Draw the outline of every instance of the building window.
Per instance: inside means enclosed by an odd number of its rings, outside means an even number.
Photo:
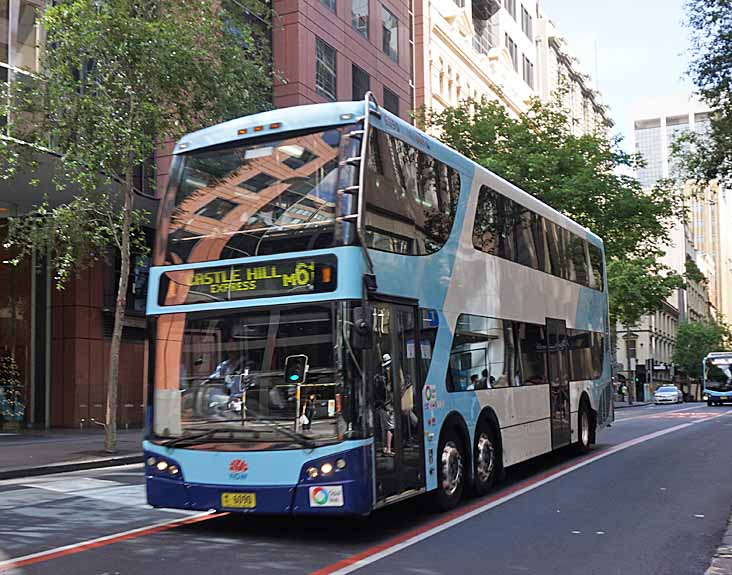
[[[40,46],[39,30],[37,19],[38,11],[43,8],[39,3],[28,0],[21,0],[18,7],[19,11],[17,18],[17,34],[15,50],[15,66],[27,70],[34,72],[38,70],[39,44]]]
[[[514,19],[515,21],[516,17],[516,0],[504,0],[504,6],[505,8]]]
[[[356,65],[352,65],[352,100],[359,100],[363,99],[366,93],[370,88],[370,77],[366,72]]]
[[[321,96],[329,100],[336,101],[336,53],[335,49],[320,39],[316,37],[316,92]]]
[[[383,16],[382,39],[382,48],[384,53],[392,60],[398,63],[398,20],[389,10],[382,6]]]
[[[321,4],[326,7],[330,10],[335,13],[336,11],[336,0],[320,0]]]
[[[399,116],[399,99],[397,95],[393,92],[385,87],[383,93],[383,102],[384,108],[393,114]]]
[[[529,39],[533,41],[533,25],[532,18],[528,10],[522,5],[521,16],[521,23],[523,31]]]
[[[510,55],[515,72],[518,71],[518,56],[517,45],[509,35],[505,33],[505,41],[506,47]]]
[[[534,86],[534,64],[523,54],[523,79],[533,90]]]
[[[351,0],[351,20],[353,29],[360,33],[363,37],[368,38],[368,26],[369,4],[369,0]]]

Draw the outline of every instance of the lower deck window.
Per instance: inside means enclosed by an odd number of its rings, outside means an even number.
[[[547,347],[545,325],[463,314],[458,319],[454,334],[446,382],[448,391],[452,392],[548,384],[546,351]],[[571,381],[598,379],[602,372],[604,353],[604,339],[603,334],[584,330],[567,329],[568,351],[568,374]]]

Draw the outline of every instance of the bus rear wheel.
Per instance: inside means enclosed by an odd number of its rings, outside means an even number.
[[[589,405],[586,399],[583,399],[580,403],[580,407],[578,415],[578,439],[575,448],[578,453],[587,453],[591,450],[592,436],[592,420]]]
[[[465,483],[465,465],[466,459],[462,441],[455,431],[448,429],[443,432],[439,443],[437,464],[438,472],[438,482],[436,496],[436,503],[439,510],[447,511],[456,507],[462,497]]]
[[[498,477],[500,464],[500,448],[496,435],[491,426],[484,422],[480,423],[476,432],[476,441],[474,455],[474,491],[477,496],[482,496],[489,492]]]

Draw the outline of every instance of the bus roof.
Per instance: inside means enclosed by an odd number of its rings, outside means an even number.
[[[360,121],[364,113],[365,101],[347,101],[302,105],[271,110],[238,118],[190,133],[181,138],[175,146],[173,153],[177,155],[199,149],[267,136],[287,131],[296,131],[325,126],[336,126]],[[472,161],[433,137],[382,108],[378,111],[397,126],[396,131],[374,118],[373,123],[395,135],[403,132],[414,131],[422,138],[429,142],[430,152],[438,159],[459,168],[461,164],[469,163],[475,170],[491,176],[499,181],[500,188],[509,189],[509,194],[525,206],[551,219],[567,228],[581,233],[599,247],[604,249],[602,239],[591,231],[500,176]],[[506,193],[499,188],[499,192]]]

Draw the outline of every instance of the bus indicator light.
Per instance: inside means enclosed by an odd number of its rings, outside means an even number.
[[[262,125],[258,125],[260,126],[255,126],[253,130],[255,131],[253,132],[260,132],[264,130],[264,126]]]
[[[272,129],[279,129],[282,125],[282,124],[278,122],[279,123],[273,123],[269,125],[269,128]]]
[[[324,266],[321,270],[321,277],[322,283],[330,283],[332,280],[332,268],[328,266]]]
[[[243,128],[238,130],[238,135],[244,135],[248,133],[248,129],[247,128]]]

